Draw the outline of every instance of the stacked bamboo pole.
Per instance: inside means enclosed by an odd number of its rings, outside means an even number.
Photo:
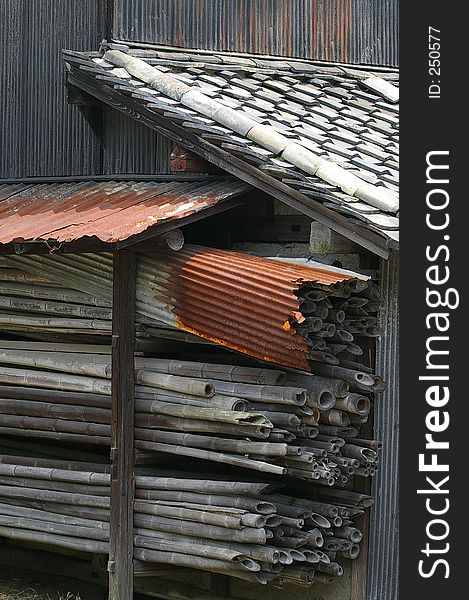
[[[138,467],[135,498],[135,561],[140,570],[154,561],[201,569],[263,583],[311,585],[312,581],[327,581],[342,573],[342,558],[357,558],[361,533],[352,523],[371,502],[371,498],[348,491],[353,476],[373,477],[379,464],[379,442],[359,437],[359,429],[368,418],[374,393],[383,390],[383,380],[358,362],[357,338],[377,335],[375,314],[380,302],[375,288],[357,280],[329,286],[309,283],[298,290],[303,322],[293,324],[308,343],[308,356],[314,375],[278,369],[156,358],[151,347],[141,342],[135,357],[135,450]],[[0,432],[11,447],[0,458],[0,536],[53,544],[89,552],[107,553],[109,529],[109,476],[107,467],[83,459],[79,450],[65,450],[65,445],[83,444],[87,447],[109,447],[111,431],[111,387],[112,263],[109,255],[0,257],[0,328],[10,339],[0,341]],[[204,341],[172,327],[163,303],[156,298],[158,279],[148,262],[141,261],[138,274],[136,338],[162,337],[180,342]],[[170,455],[177,466],[185,463],[191,472],[172,477],[155,466]],[[230,482],[219,481],[216,464],[227,466]],[[63,443],[60,451],[43,445],[52,440]],[[298,495],[281,486],[288,485],[307,490]],[[246,476],[258,478],[261,483],[246,481]]]
[[[378,288],[374,283],[356,279],[328,285],[309,283],[302,286],[297,293],[300,300],[300,310],[304,320],[295,326],[297,332],[306,339],[308,346],[308,356],[311,369],[314,373],[332,372],[330,366],[337,365],[360,370],[360,366],[355,357],[363,355],[363,347],[356,342],[363,337],[371,338],[380,336],[380,329],[378,325],[378,313],[380,306],[380,298]]]
[[[344,558],[357,558],[362,534],[353,524],[353,520],[363,513],[362,506],[371,502],[371,497],[350,492],[332,502],[328,489],[312,500],[284,493],[277,483],[209,478],[206,473],[192,473],[191,478],[168,475],[153,468],[139,467],[135,476],[134,537],[134,556],[137,570],[155,562],[209,571],[263,584],[274,582],[277,586],[287,583],[309,587],[314,579],[327,581],[343,573],[340,563]],[[88,552],[104,554],[108,553],[110,470],[100,464],[47,456],[34,458],[0,449],[0,511],[0,535],[15,540],[38,542]],[[38,446],[36,454],[40,456],[43,446]]]
[[[291,373],[270,369],[184,361],[135,356],[136,407],[135,430],[136,447],[140,450],[201,459],[314,482],[320,485],[346,484],[351,475],[372,476],[377,469],[379,443],[358,439],[357,427],[368,417],[371,404],[368,395],[349,391],[349,384],[343,379]],[[62,345],[31,342],[0,342],[0,432],[6,434],[105,445],[110,444],[111,402],[111,362],[109,353],[85,353],[79,344],[62,351]]]
[[[112,258],[108,253],[73,255],[0,257],[0,286],[0,293],[4,295],[0,300],[0,328],[16,331],[36,332],[46,329],[55,333],[109,335],[111,326],[112,270]],[[355,343],[362,337],[375,337],[379,336],[378,315],[380,300],[377,286],[368,280],[352,279],[326,285],[310,281],[303,284],[298,291],[300,314],[291,324],[306,341],[308,348],[307,357],[314,371],[317,363],[356,368],[355,358],[363,353],[362,345]],[[142,256],[138,262],[136,307],[137,311],[137,334],[142,335],[194,341],[194,337],[180,331],[170,331],[177,328],[175,316],[168,306],[167,274],[160,272],[158,259]],[[40,278],[34,278],[37,272],[41,273]]]
[[[66,266],[62,266],[60,257],[30,256],[26,257],[0,256],[0,330],[15,335],[37,339],[49,339],[55,336],[67,336],[68,340],[79,339],[92,336],[105,341],[111,335],[112,323],[112,260],[109,255],[77,255],[64,257]],[[140,338],[161,338],[190,343],[195,342],[205,344],[209,342],[181,331],[154,318],[146,316],[141,310],[136,317],[136,335]],[[69,262],[70,258],[76,264],[72,267]],[[99,266],[92,269],[94,263]]]

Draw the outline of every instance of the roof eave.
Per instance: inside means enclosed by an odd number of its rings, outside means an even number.
[[[388,241],[383,237],[354,222],[306,196],[220,148],[200,138],[149,109],[131,97],[100,82],[83,70],[71,65],[68,77],[70,84],[74,85],[106,104],[134,119],[146,126],[172,139],[182,146],[196,153],[205,159],[251,185],[265,192],[302,213],[320,222],[336,232],[385,259],[389,257]]]
[[[20,240],[5,244],[0,244],[0,255],[17,254],[43,254],[57,252],[68,253],[91,252],[111,252],[124,249],[131,249],[137,251],[147,251],[155,249],[155,244],[162,244],[166,246],[165,235],[186,225],[235,208],[244,203],[246,192],[244,191],[218,203],[213,206],[176,220],[169,220],[149,228],[142,232],[131,236],[125,239],[114,242],[106,242],[94,236],[87,236],[68,242],[62,242],[52,239]]]

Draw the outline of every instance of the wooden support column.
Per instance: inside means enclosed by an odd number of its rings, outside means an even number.
[[[370,511],[374,510],[372,507],[356,520],[355,525],[363,534],[363,538],[360,544],[360,553],[357,559],[351,561],[352,568],[351,579],[351,600],[368,600],[367,590],[368,562],[370,547]],[[370,338],[363,338],[361,343],[363,350],[362,363],[369,367],[375,369],[376,365],[375,353],[376,347],[375,342]],[[375,439],[373,421],[373,408],[367,422],[359,427],[359,433],[360,437],[368,439]],[[371,494],[371,486],[370,477],[364,478],[356,477],[354,481],[354,490],[360,493]]]
[[[134,369],[136,261],[135,253],[129,249],[113,252],[113,309],[112,332],[112,418],[111,441],[111,486],[109,570],[109,600],[130,600],[133,596],[133,512],[134,490]]]

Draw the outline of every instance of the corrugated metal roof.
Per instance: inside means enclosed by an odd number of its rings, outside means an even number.
[[[187,245],[180,251],[141,255],[139,271],[152,274],[145,281],[145,295],[158,304],[158,317],[182,330],[192,333],[221,345],[266,361],[280,364],[303,370],[310,370],[307,360],[307,342],[289,325],[301,320],[300,301],[295,293],[304,282],[312,281],[326,285],[353,278],[354,274],[337,273],[330,268],[314,268],[295,265],[230,251]]]
[[[95,237],[105,242],[115,242],[125,240],[148,229],[169,221],[175,221],[213,207],[222,202],[241,195],[251,189],[245,183],[236,181],[190,183],[112,182],[91,182],[19,186],[11,186],[14,195],[8,195],[8,186],[0,187],[0,198],[7,198],[0,203],[0,244],[22,241],[53,240],[61,242],[69,242],[85,237]]]

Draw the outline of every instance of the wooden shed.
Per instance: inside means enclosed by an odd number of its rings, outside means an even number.
[[[71,566],[87,581],[105,584],[108,571],[110,599],[131,597],[132,589],[162,598],[219,598],[289,597],[306,599],[321,596],[328,599],[395,599],[397,570],[398,218],[398,86],[396,69],[386,66],[328,64],[294,56],[275,57],[163,46],[118,39],[78,52],[72,40],[63,53],[70,107],[93,134],[93,152],[101,145],[108,166],[99,174],[69,172],[51,177],[47,168],[37,177],[0,179],[0,369],[2,447],[10,445],[23,460],[1,459],[3,485],[41,491],[31,470],[33,464],[55,484],[46,488],[45,500],[61,490],[59,480],[45,470],[61,469],[39,452],[40,445],[49,444],[61,461],[87,463],[84,449],[95,435],[93,445],[109,468],[110,505],[102,499],[81,514],[67,513],[70,518],[107,522],[96,517],[110,510],[109,527],[91,546],[84,538],[54,557],[54,572],[65,574]],[[327,584],[330,567],[287,569],[282,581],[275,561],[253,560],[261,566],[253,589],[254,575],[241,579],[220,568],[212,555],[195,571],[172,546],[172,567],[148,543],[149,515],[168,519],[169,511],[144,513],[150,501],[165,505],[165,496],[141,486],[145,467],[189,478],[207,468],[215,480],[238,481],[234,496],[265,494],[274,502],[268,472],[278,484],[284,470],[290,496],[332,504],[352,486],[365,504],[370,493],[375,498],[374,508],[362,515],[354,505],[364,537],[358,559],[349,561],[350,548],[335,547],[330,538],[330,554],[335,565],[337,555],[343,576]],[[323,416],[307,414],[312,437],[331,445],[332,428],[361,428],[358,439],[373,453],[381,441],[381,466],[371,481],[370,469],[357,462],[358,475],[352,481],[345,475],[347,453],[330,490],[338,489],[334,502],[317,482],[312,500],[305,488],[305,475],[295,483],[291,459],[259,459],[251,444],[267,421],[276,432],[268,442],[292,447],[284,428],[289,402],[273,411],[272,396],[265,411],[257,396],[242,396],[246,380],[222,378],[220,365],[230,365],[249,378],[256,370],[256,386],[268,385],[275,372],[289,383],[277,386],[286,394],[287,387],[310,390],[312,377],[339,379],[360,372],[372,379],[377,373],[387,384],[383,392],[379,377],[367,389],[352,383],[352,394],[371,399],[373,420],[359,419],[348,411],[339,393],[335,418],[329,415],[330,407],[319,406]],[[177,363],[163,371],[165,378],[207,380],[221,405],[212,407],[215,416],[209,435],[219,432],[227,451],[199,446],[191,455],[180,436],[209,433],[180,422],[191,409],[201,425],[204,405],[176,405],[148,394],[154,377],[171,396],[176,390],[162,383],[145,361]],[[36,530],[28,539],[4,509],[0,534],[9,540],[0,551],[0,562],[14,568],[21,561],[30,568],[46,569],[42,556],[54,550],[55,529]],[[347,323],[317,337],[312,323],[329,297],[328,312],[344,313],[336,323]],[[24,519],[40,521],[37,491],[22,503]],[[217,412],[252,405],[230,430]],[[180,498],[178,520],[197,510],[195,497],[201,490]],[[209,365],[211,377],[179,370],[189,364]],[[91,403],[80,405],[84,388],[94,376],[101,387],[97,393],[86,389]],[[292,540],[299,516],[280,516]],[[347,281],[356,282],[346,294],[358,297],[347,307],[341,286]],[[70,492],[84,495],[84,481],[69,479]],[[184,543],[171,528],[160,545]],[[251,466],[245,478],[235,476],[249,461],[266,463],[269,467]],[[93,473],[106,497],[100,468]],[[351,527],[352,504],[347,504],[346,527]],[[337,339],[336,329],[346,331],[353,339]],[[61,373],[68,384],[58,383],[49,372]],[[164,167],[148,168],[148,154]],[[380,287],[381,299],[363,291]],[[82,544],[81,558],[68,558]],[[79,427],[51,424],[54,418]],[[178,456],[163,446],[183,448]],[[304,302],[319,303],[308,313]],[[351,437],[340,439],[356,449]],[[216,464],[225,464],[225,477]],[[167,433],[156,438],[153,429]]]

